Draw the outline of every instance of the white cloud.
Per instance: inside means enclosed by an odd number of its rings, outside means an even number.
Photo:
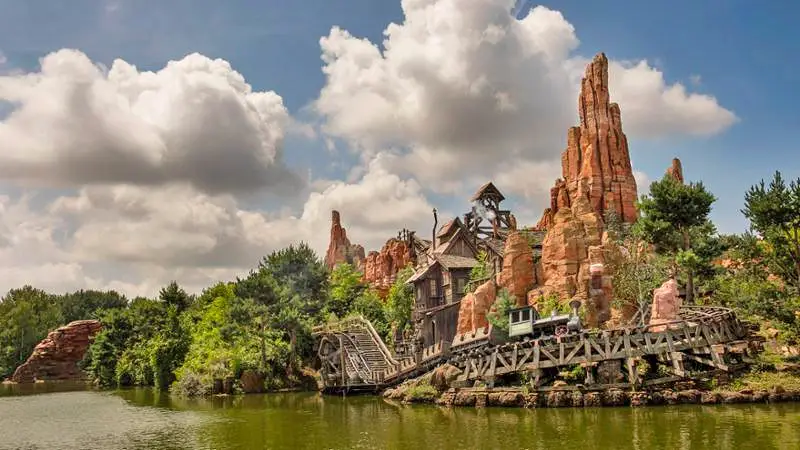
[[[403,0],[404,22],[387,26],[382,48],[335,26],[320,42],[327,80],[314,107],[325,119],[323,131],[347,140],[367,156],[393,147],[383,164],[394,173],[414,174],[426,187],[446,194],[465,188],[464,179],[479,174],[492,174],[511,163],[549,164],[563,149],[567,128],[576,123],[575,98],[587,59],[573,54],[579,43],[574,27],[560,13],[538,5],[520,21],[512,17],[513,0]],[[612,62],[610,80],[613,101],[620,103],[626,132],[632,137],[654,137],[669,134],[713,134],[731,126],[736,117],[710,96],[688,93],[681,84],[667,85],[661,72],[642,61],[636,64]],[[548,183],[560,174],[555,170]]]
[[[633,173],[636,182],[638,195],[641,197],[643,195],[647,195],[649,192],[650,185],[652,181],[648,175],[644,171],[634,170]]]
[[[527,199],[514,207],[521,224],[533,223],[549,201],[549,189],[558,175],[567,128],[576,124],[575,102],[578,82],[587,60],[574,54],[579,44],[574,27],[558,12],[539,6],[520,21],[510,16],[513,0],[402,0],[405,22],[388,26],[382,48],[336,27],[321,42],[327,81],[313,107],[323,118],[321,136],[310,126],[290,117],[278,93],[254,90],[226,61],[193,54],[151,73],[118,59],[107,69],[77,50],[61,50],[44,57],[37,72],[0,75],[0,105],[14,104],[11,115],[0,114],[0,177],[26,194],[0,196],[0,292],[27,283],[55,291],[83,288],[115,288],[129,295],[152,295],[173,278],[195,293],[209,284],[244,274],[263,255],[294,242],[306,241],[322,255],[328,243],[331,209],[339,210],[351,241],[375,250],[403,227],[427,236],[433,222],[427,189],[464,198],[484,181],[493,180],[506,195]],[[709,96],[690,93],[681,84],[667,84],[662,73],[644,62],[611,62],[612,100],[620,102],[626,131],[631,137],[653,137],[668,134],[710,135],[730,126],[735,117]],[[361,161],[350,168],[347,156],[331,163],[345,180],[302,177],[288,171],[283,161],[283,138],[290,133],[321,141],[326,157],[340,155],[347,142],[358,151]],[[272,211],[261,211],[258,194],[289,185],[289,191],[310,193],[303,204],[282,204]],[[27,194],[51,185],[60,188],[37,197]],[[646,192],[647,175],[636,172],[640,192]],[[444,221],[449,205],[437,205]],[[307,190],[296,188],[307,180]]]
[[[330,181],[317,185],[318,190],[309,196],[299,215],[265,213],[245,208],[230,194],[208,195],[183,182],[164,186],[98,185],[83,188],[75,194],[56,198],[44,210],[32,211],[26,198],[15,200],[0,196],[0,291],[29,283],[58,291],[90,287],[119,289],[130,295],[154,295],[162,286],[174,278],[195,292],[212,283],[244,274],[267,253],[304,240],[322,256],[328,244],[331,209],[339,210],[352,241],[374,250],[403,227],[425,231],[430,227],[432,206],[426,199],[418,183],[388,173],[377,164],[370,164],[362,178],[353,183]]]
[[[713,96],[687,92],[686,87],[680,83],[669,85],[665,82],[663,73],[652,67],[645,60],[637,63],[628,63],[614,62],[609,65],[610,89],[614,98],[620,105],[623,113],[623,125],[626,133],[639,137],[649,138],[679,134],[703,136],[717,134],[732,125],[739,120],[734,113],[721,107]]]
[[[17,105],[16,109],[0,123],[0,176],[33,185],[77,186],[120,182],[142,185],[155,185],[184,180],[209,193],[237,192],[262,188],[299,184],[300,178],[285,169],[282,160],[282,141],[289,118],[280,96],[272,92],[255,92],[226,61],[193,54],[169,63],[158,72],[141,72],[134,66],[118,58],[108,71],[77,50],[60,50],[42,58],[40,72],[0,76],[0,99]]]

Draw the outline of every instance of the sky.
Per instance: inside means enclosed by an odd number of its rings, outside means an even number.
[[[69,2],[0,0],[0,293],[27,284],[55,292],[83,289],[116,289],[129,296],[152,295],[173,279],[192,291],[246,274],[267,253],[304,240],[322,255],[328,243],[331,209],[339,210],[350,239],[374,251],[403,227],[429,233],[434,206],[443,217],[466,212],[472,192],[493,179],[522,225],[535,223],[549,200],[549,189],[558,175],[568,127],[577,125],[577,94],[584,67],[598,51],[609,56],[611,99],[619,103],[640,195],[679,156],[688,181],[702,181],[718,198],[711,216],[721,233],[743,232],[749,226],[740,211],[747,188],[779,170],[789,179],[800,177],[795,131],[800,125],[794,99],[798,98],[800,37],[795,25],[800,3],[711,0],[704,2],[449,0],[164,1],[76,0]]]

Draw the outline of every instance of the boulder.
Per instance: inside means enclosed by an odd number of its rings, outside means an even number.
[[[666,329],[666,325],[658,325],[677,320],[678,314],[682,301],[679,295],[678,286],[674,278],[671,278],[663,283],[662,286],[654,290],[651,311],[651,317],[649,322],[652,331],[662,331]]]
[[[245,370],[242,374],[240,378],[240,382],[242,389],[243,393],[260,393],[265,391],[265,387],[264,383],[265,379],[264,376],[260,375],[255,372],[251,370]]]
[[[457,333],[460,334],[464,333],[488,326],[489,324],[487,317],[486,317],[496,299],[497,290],[494,280],[490,280],[480,285],[474,292],[468,294],[462,299],[459,310]]]
[[[449,389],[451,384],[462,372],[461,370],[456,367],[449,364],[446,364],[439,366],[434,369],[429,383],[440,392],[443,392]]]

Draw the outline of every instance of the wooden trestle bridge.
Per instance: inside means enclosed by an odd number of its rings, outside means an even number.
[[[612,387],[634,389],[682,380],[701,373],[718,372],[731,372],[745,366],[759,349],[761,343],[752,337],[748,326],[739,321],[734,312],[727,308],[707,306],[683,306],[677,320],[668,323],[604,330],[586,330],[558,337],[554,336],[510,342],[494,337],[491,326],[455,336],[452,343],[444,342],[412,352],[411,356],[398,358],[392,354],[368,321],[360,316],[315,329],[324,393],[378,391],[430,371],[440,364],[449,363],[462,371],[457,381],[466,387],[477,379],[492,385],[499,377],[526,373],[534,390],[547,391],[555,387],[545,385],[561,370],[579,366],[584,369],[585,379],[579,387],[586,390],[600,390]],[[648,365],[645,371],[640,370],[643,364]],[[614,376],[608,377],[609,367]]]

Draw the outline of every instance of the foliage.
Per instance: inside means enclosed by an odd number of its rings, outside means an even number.
[[[178,313],[180,313],[187,309],[191,304],[193,300],[178,284],[176,281],[172,281],[165,287],[160,290],[159,299],[168,305],[174,307]]]
[[[405,398],[407,401],[412,402],[422,403],[426,402],[430,403],[434,401],[438,398],[439,394],[435,388],[429,384],[418,384],[411,387],[406,391]]]
[[[766,257],[771,271],[782,278],[784,282],[793,286],[800,287],[800,179],[791,182],[787,185],[780,173],[776,172],[768,187],[763,180],[757,185],[751,187],[745,195],[745,206],[742,212],[749,219],[752,230],[757,232],[769,245]]]
[[[556,294],[551,294],[542,298],[537,302],[536,309],[541,317],[549,317],[554,311],[558,314],[566,314],[570,312],[570,306],[561,302]]]
[[[711,270],[711,259],[715,256],[711,246],[703,244],[717,232],[708,218],[713,203],[716,199],[704,186],[702,182],[685,184],[679,182],[669,175],[665,175],[663,179],[652,183],[650,187],[650,194],[641,197],[638,208],[642,215],[635,225],[637,233],[647,241],[655,246],[657,252],[673,256],[676,268],[680,267],[686,274],[687,302],[692,303],[694,294],[694,277],[696,273]]]
[[[331,273],[330,278],[330,298],[326,306],[327,311],[339,318],[346,316],[352,308],[355,301],[366,290],[367,286],[362,280],[363,276],[356,268],[349,264],[345,263],[336,266]]]
[[[503,331],[508,331],[509,327],[509,311],[516,307],[516,300],[514,296],[510,294],[507,289],[501,289],[498,293],[494,306],[487,315],[487,319],[492,326],[497,329]]]
[[[480,282],[484,281],[491,276],[491,268],[488,253],[482,249],[476,256],[477,261],[478,263],[471,269],[469,279],[467,286],[467,291],[472,292],[475,290]]]
[[[398,272],[395,282],[391,286],[386,299],[385,310],[385,315],[390,327],[401,332],[411,327],[411,320],[413,307],[415,300],[413,286],[405,282],[414,274],[414,268],[410,264]]]
[[[12,289],[0,301],[0,378],[11,375],[15,369],[27,359],[38,342],[45,338],[49,331],[75,320],[97,318],[106,311],[125,307],[127,303],[125,297],[113,291],[104,292],[96,291],[82,291],[60,295],[52,295],[31,286],[25,286],[18,289]]]

